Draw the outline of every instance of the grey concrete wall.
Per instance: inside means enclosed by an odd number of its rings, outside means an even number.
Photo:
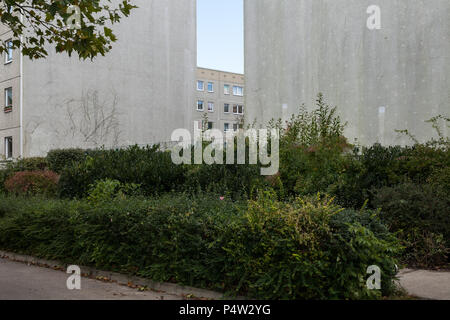
[[[177,128],[189,128],[191,109],[194,104],[194,97],[196,62],[196,0],[135,0],[131,1],[138,6],[129,18],[124,19],[113,27],[118,39],[110,53],[93,61],[79,61],[77,57],[70,58],[63,54],[55,54],[53,49],[47,59],[38,61],[24,60],[24,156],[44,155],[49,149],[72,147],[123,146],[131,144],[148,144],[169,141],[173,130]]]
[[[338,106],[341,116],[350,123],[346,133],[352,142],[355,137],[363,144],[371,144],[377,141],[386,144],[401,144],[410,142],[407,138],[400,138],[395,129],[408,129],[422,140],[428,139],[435,132],[424,121],[438,114],[450,115],[450,1],[444,0],[245,0],[245,38],[246,114],[247,121],[257,118],[260,122],[266,122],[272,118],[289,117],[304,102],[311,108],[318,92],[322,92],[330,103]],[[381,9],[381,30],[369,30],[366,23],[369,16],[366,11],[370,5],[378,5]]]

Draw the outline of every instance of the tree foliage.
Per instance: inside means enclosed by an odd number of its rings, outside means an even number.
[[[12,30],[12,49],[21,49],[22,53],[32,59],[45,58],[48,54],[48,44],[53,45],[58,53],[65,52],[71,56],[73,52],[83,59],[92,59],[98,55],[104,55],[112,48],[111,44],[117,39],[112,30],[112,25],[119,22],[124,17],[128,17],[135,6],[131,4],[129,0],[0,0],[0,23]],[[3,42],[0,46],[0,54],[8,50],[8,44]],[[75,13],[79,13],[79,19],[76,28],[73,27]],[[79,7],[79,12],[74,10]]]

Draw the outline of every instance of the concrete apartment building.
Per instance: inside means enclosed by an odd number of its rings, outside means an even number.
[[[0,90],[4,103],[0,111],[0,158],[43,156],[51,149],[78,147],[84,148],[125,146],[132,144],[150,144],[169,141],[173,129],[191,127],[191,108],[195,103],[195,94],[193,90],[196,78],[196,0],[133,0],[137,7],[129,18],[125,18],[113,28],[118,40],[107,55],[91,61],[81,61],[76,57],[69,58],[66,54],[57,54],[49,47],[49,55],[46,59],[31,61],[16,50],[4,56],[0,64]],[[0,41],[8,41],[12,33],[4,26],[0,26]]]
[[[251,122],[256,118],[262,124],[273,118],[289,118],[303,102],[309,107],[313,106],[317,93],[322,92],[329,103],[337,106],[342,118],[350,123],[346,133],[352,143],[355,137],[363,144],[378,142],[385,144],[405,144],[411,140],[396,133],[395,129],[407,129],[422,141],[431,137],[435,131],[424,121],[439,114],[450,116],[450,0],[410,1],[406,0],[244,0],[245,34],[246,120]],[[374,13],[372,5],[376,5],[380,10],[380,28],[369,28],[367,23]]]
[[[197,68],[196,89],[196,101],[193,107],[193,121],[198,121],[199,127],[201,127],[206,115],[208,124],[203,124],[210,129],[218,129],[223,131],[227,131],[231,130],[236,131],[243,120],[245,111],[244,100],[244,86],[245,80],[243,74],[239,74],[202,68]]]

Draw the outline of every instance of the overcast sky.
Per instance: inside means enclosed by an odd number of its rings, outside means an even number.
[[[197,16],[198,22],[197,26],[198,38],[198,66],[203,67],[239,73],[244,73],[243,10],[243,0],[197,0]]]

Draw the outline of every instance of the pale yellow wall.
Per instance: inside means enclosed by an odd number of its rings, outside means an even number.
[[[20,55],[18,50],[13,50],[13,58],[11,62],[5,64],[5,54],[1,55],[0,60],[0,159],[3,159],[5,155],[5,137],[13,137],[13,157],[16,158],[20,156]],[[13,97],[13,107],[11,112],[5,113],[4,109],[5,105],[5,89],[11,87],[12,87]],[[4,42],[12,38],[12,32],[8,30],[5,26],[0,25],[0,41]]]
[[[197,68],[197,75],[195,87],[196,93],[196,97],[195,104],[192,108],[193,114],[193,121],[202,121],[205,114],[208,116],[208,120],[214,123],[214,129],[224,130],[224,124],[229,123],[231,129],[233,128],[233,124],[239,122],[239,120],[242,116],[233,114],[232,109],[234,104],[244,105],[244,116],[245,114],[245,107],[244,103],[245,89],[245,78],[243,74],[240,74],[202,68]],[[237,96],[233,95],[233,86],[236,85],[244,87],[244,96]],[[204,100],[204,112],[197,111],[197,100]],[[204,81],[204,91],[198,91],[197,89],[197,80]],[[214,86],[214,93],[208,92],[208,82],[213,82]],[[208,112],[208,102],[214,102],[214,112]],[[224,92],[224,85],[226,84],[230,85],[230,94],[226,95]],[[224,113],[224,103],[230,104],[230,113]]]

